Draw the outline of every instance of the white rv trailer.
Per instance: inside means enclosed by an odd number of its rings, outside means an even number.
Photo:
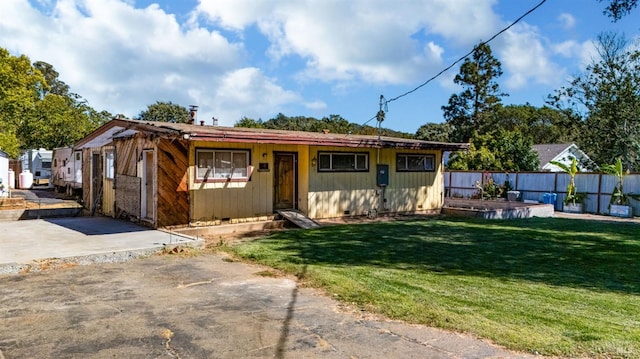
[[[41,148],[39,149],[31,149],[26,151],[20,158],[22,162],[22,169],[30,171],[33,176],[33,185],[51,185],[52,151]]]
[[[72,147],[62,147],[53,149],[52,178],[54,188],[59,192],[64,192],[69,195],[73,195],[76,192],[82,190],[82,154],[81,150],[74,151]]]
[[[11,180],[9,173],[9,158],[8,154],[1,150],[0,151],[0,197],[7,195],[10,189],[14,184],[10,182]]]

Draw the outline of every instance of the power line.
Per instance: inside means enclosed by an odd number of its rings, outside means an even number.
[[[515,21],[496,33],[487,40],[479,43],[474,49],[470,51],[442,70],[424,82],[413,89],[395,97],[388,100],[384,100],[384,105],[387,112],[388,108],[388,103],[395,101],[403,97],[415,92],[428,84],[446,72],[472,54],[473,54],[477,47],[487,44],[496,38],[500,35],[508,30],[528,15],[536,10],[547,1],[543,0],[542,1],[519,17]],[[367,121],[362,125],[364,125],[377,117],[377,115]]]

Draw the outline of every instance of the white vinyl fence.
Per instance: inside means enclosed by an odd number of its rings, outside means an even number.
[[[555,205],[555,210],[561,210],[568,182],[570,178],[568,174],[561,172],[524,172],[516,173],[490,172],[452,171],[446,170],[445,175],[445,196],[469,198],[479,193],[475,182],[483,184],[483,177],[487,180],[490,176],[497,185],[502,185],[507,181],[511,184],[512,190],[520,192],[521,200],[529,200],[541,202],[545,193],[557,193],[557,199]],[[584,203],[585,213],[608,214],[610,199],[614,188],[617,183],[617,176],[599,173],[577,173],[575,179],[577,192],[587,193],[587,198]],[[629,174],[624,177],[624,192],[640,194],[640,174]],[[640,201],[631,199],[630,203],[634,209],[634,213],[640,213]]]

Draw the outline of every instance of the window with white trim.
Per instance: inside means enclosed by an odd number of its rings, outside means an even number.
[[[112,150],[106,150],[105,153],[105,178],[108,179],[114,179],[115,167],[115,158],[114,151]]]
[[[329,152],[318,152],[318,171],[325,172],[347,172],[368,171],[369,167],[369,154],[367,153]]]
[[[239,179],[248,179],[249,174],[248,169],[250,161],[250,151],[246,150],[220,150],[198,149],[196,152],[196,162],[197,170],[196,179],[202,180]]]
[[[429,154],[397,154],[396,171],[399,172],[431,172],[435,171],[435,155]]]

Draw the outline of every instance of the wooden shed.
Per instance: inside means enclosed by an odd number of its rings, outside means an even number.
[[[314,219],[363,215],[374,212],[438,212],[443,204],[443,178],[442,151],[465,149],[467,144],[442,143],[387,137],[224,127],[114,119],[98,129],[77,144],[74,149],[83,151],[83,190],[85,207],[90,211],[141,222],[153,227],[210,225],[265,220],[272,218],[275,211],[282,209],[295,209]]]

